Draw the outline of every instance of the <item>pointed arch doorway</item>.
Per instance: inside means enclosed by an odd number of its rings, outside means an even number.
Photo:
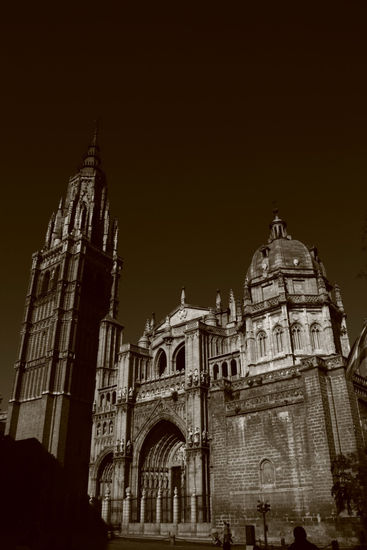
[[[180,522],[185,521],[186,499],[186,468],[185,439],[180,429],[174,424],[166,420],[160,420],[149,432],[142,446],[139,462],[139,498],[145,495],[145,523],[172,523],[174,519],[174,496],[178,507],[175,518]]]

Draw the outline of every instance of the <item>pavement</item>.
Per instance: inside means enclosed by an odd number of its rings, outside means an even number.
[[[144,539],[134,540],[126,538],[116,538],[109,542],[107,549],[110,550],[168,550],[172,549],[172,550],[181,548],[187,550],[190,548],[190,550],[205,550],[209,548],[213,548],[211,544],[209,544],[176,540],[174,545],[170,545],[168,539],[160,540],[146,540]]]

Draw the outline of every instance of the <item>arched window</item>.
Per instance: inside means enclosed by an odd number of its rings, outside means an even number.
[[[104,406],[104,395],[103,393],[100,397],[100,407],[103,408]]]
[[[266,339],[267,337],[265,332],[264,331],[260,331],[257,336],[257,344],[258,354],[260,358],[265,357],[267,353]]]
[[[216,380],[218,379],[219,369],[218,363],[217,365],[216,363],[213,367],[213,379]]]
[[[175,355],[175,365],[176,371],[181,372],[185,371],[185,347],[183,344],[178,350]]]
[[[113,432],[113,423],[111,420],[109,423],[109,434],[112,434]]]
[[[283,352],[283,346],[284,348],[283,339],[283,331],[282,327],[278,326],[276,326],[274,330],[274,335],[275,349],[276,353],[280,353]]]
[[[313,324],[311,327],[311,341],[313,350],[320,349],[321,347],[321,333],[320,326],[317,324]]]
[[[99,423],[97,424],[96,435],[99,436],[101,435],[101,424]]]
[[[267,486],[274,485],[275,483],[275,472],[273,463],[270,460],[266,459],[261,462],[260,467],[260,475],[261,485],[263,486]]]
[[[292,326],[291,332],[292,334],[293,349],[296,350],[301,350],[303,346],[302,343],[302,328],[300,324],[296,323]]]
[[[224,362],[222,365],[222,377],[227,378],[228,376],[228,367],[227,362]]]
[[[237,374],[237,363],[235,359],[232,359],[230,364],[231,368],[231,376],[236,376]]]
[[[103,435],[106,435],[107,433],[107,424],[105,421],[103,424]]]
[[[48,271],[44,273],[42,281],[41,292],[43,294],[47,293],[49,288],[50,276],[50,272]]]
[[[112,394],[112,404],[114,405],[116,402],[116,394],[115,390]]]
[[[167,365],[167,359],[165,351],[162,349],[160,349],[157,356],[157,368],[158,376],[162,376],[166,369]]]
[[[81,208],[80,219],[80,230],[81,232],[85,232],[87,228],[87,208],[85,204],[83,204]]]
[[[106,406],[108,410],[110,407],[110,393],[107,393],[106,398]]]
[[[56,269],[54,269],[52,276],[51,286],[54,291],[56,289],[59,277],[60,270],[60,266],[57,266]]]

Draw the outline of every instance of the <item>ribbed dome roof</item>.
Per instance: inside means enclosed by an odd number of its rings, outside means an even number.
[[[295,272],[314,271],[315,262],[309,249],[301,242],[290,237],[287,233],[286,226],[286,222],[280,219],[276,213],[275,217],[270,226],[271,231],[269,237],[268,244],[261,247],[254,253],[250,266],[247,273],[247,278],[250,283],[254,278],[262,277],[273,271],[280,269],[285,269]]]

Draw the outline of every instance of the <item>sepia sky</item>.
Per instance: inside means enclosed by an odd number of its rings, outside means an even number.
[[[356,337],[367,314],[367,279],[357,275],[367,267],[363,238],[367,212],[367,53],[366,12],[363,1],[319,7],[281,13],[278,3],[260,3],[258,13],[244,9],[237,11],[195,8],[174,1],[165,6],[149,2],[137,5],[136,10],[78,9],[69,12],[37,13],[36,5],[3,15],[0,25],[1,117],[1,211],[0,394],[4,395],[3,409],[10,393],[32,253],[42,246],[49,218],[65,193],[69,176],[74,174],[88,145],[96,117],[99,121],[102,162],[108,180],[111,209],[120,222],[120,254],[124,259],[120,295],[120,319],[125,327],[125,341],[136,342],[153,310],[158,321],[179,304],[181,286],[185,286],[188,304],[214,306],[217,287],[226,303],[231,287],[238,299],[254,250],[267,241],[273,206],[277,206],[293,237],[318,248],[330,281],[340,283],[352,342]]]

